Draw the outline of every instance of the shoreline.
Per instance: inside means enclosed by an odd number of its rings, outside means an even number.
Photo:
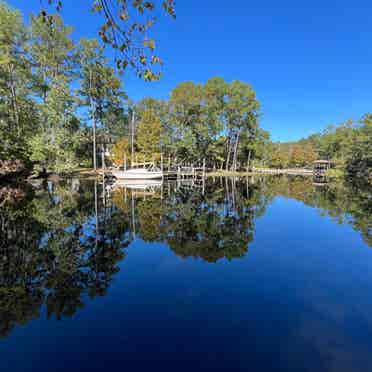
[[[250,171],[216,171],[208,172],[206,176],[242,176],[242,175],[246,176],[269,175],[293,175],[310,176],[314,175],[312,170],[298,169],[280,169],[262,168],[258,169],[254,168]]]
[[[313,176],[313,170],[299,169],[280,169],[262,168],[259,169],[254,169],[250,171],[225,171],[227,170],[206,171],[206,177],[227,176],[246,176],[269,175],[290,175]],[[63,176],[61,177],[72,176],[77,175],[82,176],[87,178],[101,176],[106,173],[110,173],[110,169],[103,170],[99,168],[96,172],[91,168],[83,168],[75,171],[68,175]]]

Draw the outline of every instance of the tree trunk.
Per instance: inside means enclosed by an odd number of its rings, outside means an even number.
[[[13,118],[17,126],[17,132],[19,138],[21,134],[19,116],[17,101],[17,98],[15,85],[14,76],[13,72],[14,72],[13,66],[14,65],[10,64],[8,65],[9,81],[10,85],[9,85],[11,93],[12,100]]]
[[[97,169],[97,162],[96,145],[96,116],[95,118],[94,107],[92,112],[93,126],[93,167],[95,172]]]
[[[134,111],[132,111],[131,126],[131,161],[133,165],[134,159],[134,122],[135,120]]]
[[[235,144],[234,147],[233,164],[233,170],[236,171],[237,165],[237,153],[239,141],[240,133],[240,131],[239,131],[236,136]]]
[[[225,166],[225,170],[227,171],[229,170],[229,166],[231,153],[231,136],[230,136],[227,143],[228,150],[226,162]]]
[[[92,95],[91,97],[92,81],[92,72],[90,71],[89,87],[90,89],[89,96],[90,106],[92,114],[93,126],[93,166],[95,172],[97,169],[96,147],[96,121],[95,108],[93,102]]]
[[[249,171],[250,167],[251,153],[251,148],[248,153],[247,166],[247,171]]]
[[[101,166],[102,164],[102,169],[104,170],[106,169],[105,162],[105,145],[103,144],[102,143],[101,150],[102,163]]]

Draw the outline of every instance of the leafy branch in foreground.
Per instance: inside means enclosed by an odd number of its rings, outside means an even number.
[[[129,67],[133,69],[139,77],[147,81],[155,81],[160,79],[161,75],[160,68],[163,62],[155,53],[156,46],[154,39],[148,37],[148,33],[150,29],[155,23],[158,8],[161,7],[165,13],[174,18],[176,17],[174,0],[151,1],[135,0],[131,1],[125,0],[92,0],[92,12],[100,15],[103,19],[103,23],[100,28],[99,33],[100,38],[105,45],[108,45],[118,52],[115,58],[117,68],[122,73]],[[63,0],[48,0],[48,5],[53,5],[58,12],[62,10]],[[40,13],[45,22],[53,23],[53,16],[48,14],[44,8]]]

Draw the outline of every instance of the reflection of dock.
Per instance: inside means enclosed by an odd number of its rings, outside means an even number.
[[[176,183],[177,189],[181,188],[190,188],[195,189],[193,188],[205,190],[204,189],[205,187],[205,179],[195,178],[187,178],[183,179],[177,179]]]

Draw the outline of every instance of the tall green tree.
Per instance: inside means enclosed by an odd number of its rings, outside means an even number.
[[[224,117],[225,101],[227,85],[225,81],[220,77],[215,77],[208,80],[202,88],[202,113],[200,122],[195,129],[196,136],[201,157],[206,159],[210,164],[215,162],[219,159],[218,149],[224,126]]]
[[[4,3],[0,1],[0,135],[1,139],[0,144],[0,159],[27,159],[26,139],[30,132],[35,128],[36,120],[36,113],[31,99],[33,78],[31,71],[31,65],[27,53],[27,46],[28,38],[27,31],[23,24],[21,13],[12,9]]]
[[[270,155],[270,133],[258,127],[256,130],[248,131],[243,131],[240,139],[241,143],[241,157],[242,163],[246,163],[248,170],[252,165],[252,161],[263,164],[269,159]]]
[[[76,67],[77,59],[76,48],[72,40],[72,27],[65,25],[62,19],[57,13],[52,16],[52,22],[45,22],[42,16],[31,16],[31,31],[32,42],[30,46],[30,51],[35,72],[39,79],[40,96],[45,101],[47,98],[49,91],[55,83],[59,83],[62,78],[67,84],[77,77]]]
[[[229,86],[227,92],[226,114],[227,130],[227,146],[226,169],[230,168],[230,163],[232,163],[231,168],[236,171],[237,165],[238,153],[241,133],[245,131],[248,135],[253,137],[253,133],[256,131],[258,124],[258,118],[260,105],[257,99],[254,91],[250,85],[239,81],[233,81]]]
[[[63,173],[68,172],[76,168],[79,163],[76,154],[79,144],[83,140],[79,127],[79,122],[75,115],[76,100],[71,91],[69,86],[63,78],[53,80],[53,84],[49,89],[45,102],[41,105],[40,110],[41,114],[45,119],[36,134],[30,138],[29,142],[31,153],[31,159],[42,168],[59,173]]]
[[[372,182],[372,114],[366,114],[361,121],[361,126],[355,129],[354,128],[351,144],[347,149],[346,160],[346,170],[350,176],[361,178],[363,178]]]
[[[40,116],[40,126],[34,135],[30,138],[29,143],[31,154],[31,158],[40,168],[57,172],[66,172],[72,170],[79,164],[74,151],[79,141],[79,126],[75,114],[77,100],[71,88],[71,82],[77,76],[75,67],[76,55],[76,49],[71,38],[72,29],[64,24],[62,20],[58,15],[54,15],[51,23],[44,22],[41,16],[31,18],[31,31],[32,39],[30,50],[35,73],[38,77],[38,83],[37,90],[40,96],[40,101],[38,105]]]
[[[90,40],[88,39],[80,39],[81,76],[82,80],[80,93],[83,98],[82,104],[89,107],[89,113],[92,124],[92,145],[93,151],[92,155],[93,161],[93,167],[95,171],[97,168],[97,150],[96,148],[97,114],[98,88],[100,76],[100,68],[105,62],[103,50],[95,39]]]
[[[161,146],[160,142],[161,136],[161,124],[160,120],[152,110],[148,110],[143,113],[141,120],[138,125],[137,134],[137,146],[141,155],[142,155],[145,160],[154,158],[154,160],[160,160]]]
[[[125,117],[123,101],[126,97],[121,88],[121,81],[116,75],[114,70],[107,65],[107,60],[103,54],[103,50],[95,39],[82,39],[80,42],[80,49],[79,53],[81,62],[81,85],[80,94],[82,98],[82,105],[89,107],[89,114],[92,125],[93,159],[93,168],[97,169],[97,163],[96,156],[97,152],[96,147],[96,141],[97,127],[100,126],[102,138],[108,132],[113,133],[117,127],[123,131],[125,126],[129,123]]]
[[[199,153],[196,129],[200,125],[202,113],[202,108],[201,104],[202,98],[202,86],[191,82],[183,82],[178,85],[172,90],[170,98],[170,119],[173,126],[173,142],[177,145],[176,152],[178,157],[182,159],[197,160]]]
[[[259,104],[254,91],[249,85],[242,82],[236,81],[229,84],[219,77],[209,79],[205,85],[191,82],[185,82],[178,85],[171,93],[169,104],[169,119],[171,131],[171,136],[178,155],[182,158],[194,161],[206,159],[209,165],[224,162],[226,169],[237,168],[240,139],[242,134],[253,141],[258,126]],[[221,142],[225,142],[225,150],[221,151]]]

